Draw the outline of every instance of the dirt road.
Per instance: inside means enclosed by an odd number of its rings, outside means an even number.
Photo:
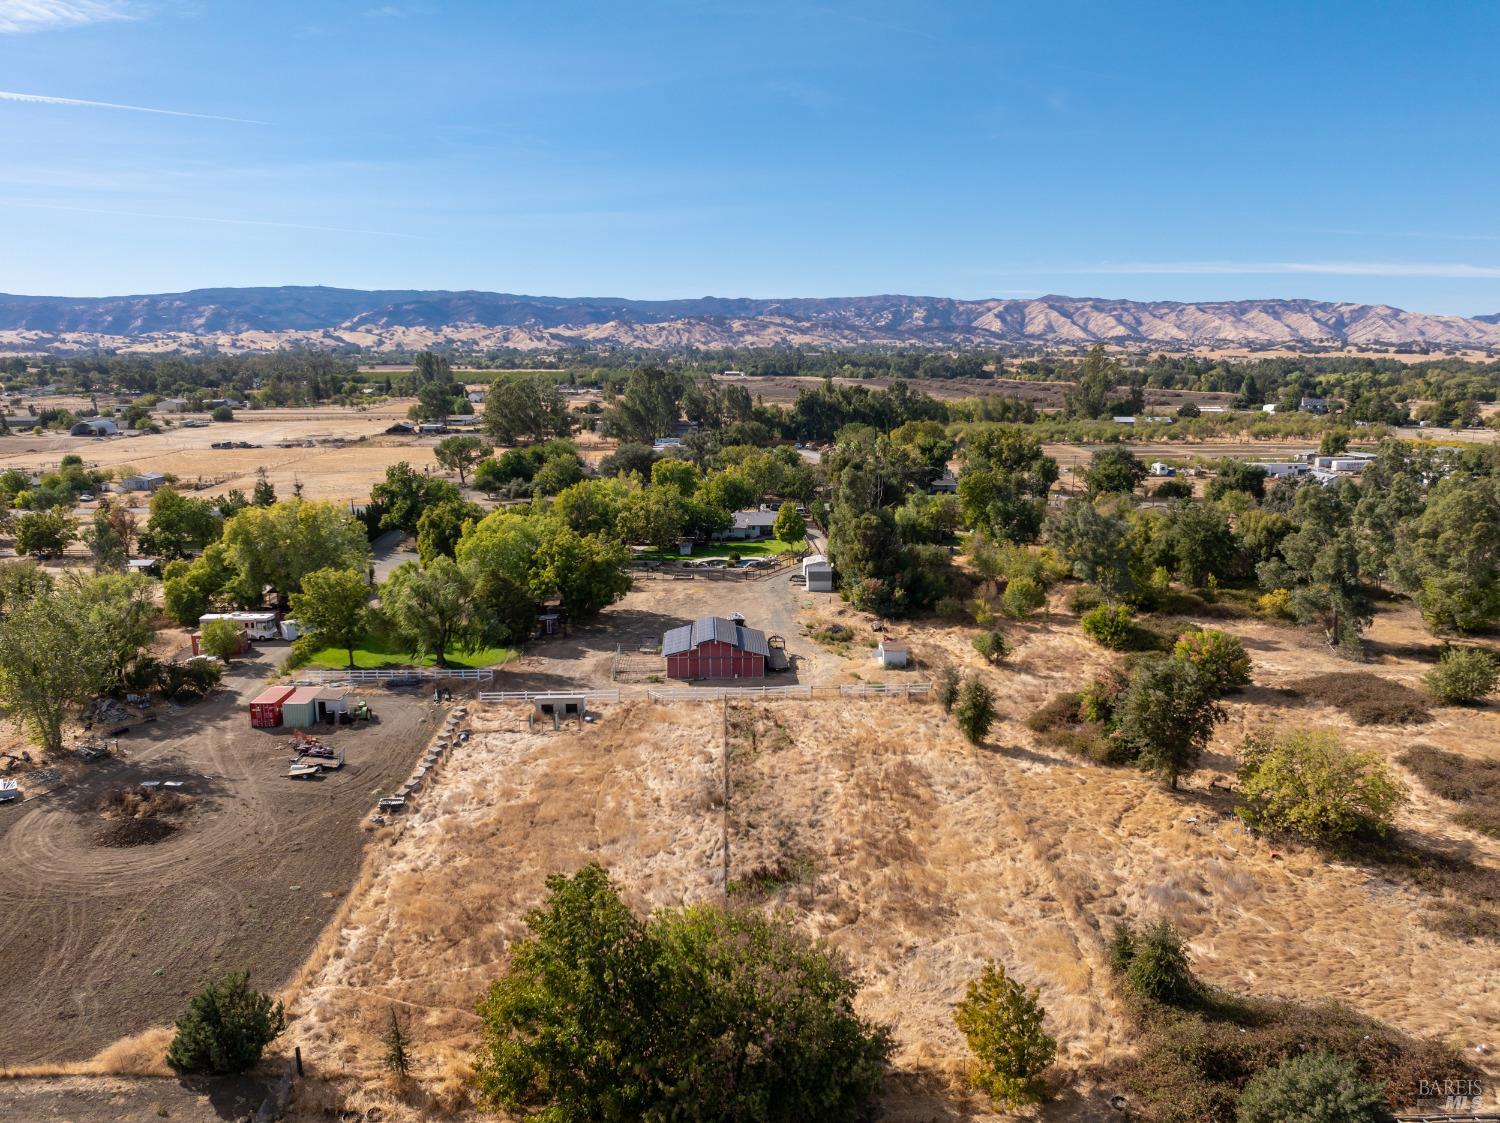
[[[345,769],[321,781],[298,783],[284,779],[290,732],[250,730],[244,702],[262,687],[267,661],[242,670],[209,700],[120,737],[124,759],[92,767],[81,780],[48,796],[0,809],[0,977],[6,980],[7,1011],[0,1041],[0,1065],[83,1059],[122,1035],[174,1020],[205,976],[248,969],[257,985],[275,989],[296,971],[356,875],[365,837],[360,824],[376,796],[392,790],[423,750],[443,711],[418,697],[372,696],[377,722],[330,734],[349,757]],[[95,844],[104,822],[96,808],[100,796],[150,779],[182,779],[191,803],[178,832],[155,844],[116,849]]]

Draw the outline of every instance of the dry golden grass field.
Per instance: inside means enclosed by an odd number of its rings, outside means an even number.
[[[293,989],[287,1046],[300,1044],[314,1074],[299,1090],[294,1117],[323,1120],[326,1110],[381,1108],[383,1119],[475,1118],[464,1082],[477,1027],[473,1001],[500,970],[547,873],[602,861],[638,911],[724,897],[726,864],[735,899],[782,910],[847,954],[863,981],[862,1012],[893,1025],[898,1047],[882,1118],[904,1122],[999,1118],[964,1090],[965,1054],[950,1008],[986,959],[999,959],[1040,991],[1060,1047],[1060,1095],[1040,1116],[1057,1120],[1106,1119],[1112,1087],[1096,1078],[1099,1064],[1130,1057],[1132,1034],[1111,992],[1103,944],[1115,919],[1167,916],[1187,935],[1195,968],[1209,981],[1254,994],[1338,999],[1404,1030],[1459,1046],[1493,1077],[1500,1022],[1500,946],[1442,934],[1430,925],[1446,896],[1296,848],[1276,849],[1242,830],[1214,781],[1233,774],[1235,749],[1248,729],[1293,724],[1339,727],[1349,743],[1382,752],[1411,786],[1413,799],[1398,823],[1404,838],[1464,855],[1492,874],[1500,864],[1500,843],[1453,825],[1448,807],[1393,763],[1399,751],[1417,741],[1476,758],[1500,755],[1496,708],[1439,708],[1419,727],[1351,727],[1336,710],[1279,689],[1317,672],[1350,669],[1305,633],[1250,620],[1217,624],[1241,636],[1256,662],[1255,685],[1227,701],[1229,714],[1200,770],[1175,794],[1139,772],[1088,765],[1042,745],[1021,720],[1058,691],[1078,688],[1108,660],[1055,605],[1050,620],[1008,626],[1016,653],[999,669],[980,665],[967,629],[917,625],[905,633],[922,659],[950,659],[985,676],[998,690],[1003,718],[982,746],[966,745],[935,704],[841,699],[659,705],[639,700],[601,707],[598,722],[579,730],[528,732],[521,710],[502,706],[475,714],[473,739],[447,763],[431,794],[373,855],[348,906]],[[1434,651],[1413,613],[1387,610],[1371,631],[1372,673],[1414,685]],[[419,1068],[415,1090],[397,1097],[380,1079],[379,1023],[392,1003],[410,1016]],[[724,806],[722,766],[727,751],[731,796]],[[856,618],[830,604],[818,618]]]

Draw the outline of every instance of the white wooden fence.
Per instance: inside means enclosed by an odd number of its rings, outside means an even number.
[[[926,696],[932,689],[932,682],[908,683],[839,684],[839,694],[845,696],[862,696],[893,695],[909,698]]]
[[[382,682],[389,679],[415,679],[423,681],[451,680],[485,682],[493,681],[494,673],[493,668],[416,668],[360,669],[301,668],[296,673],[296,681],[313,683],[342,682],[363,683]]]
[[[578,688],[563,688],[541,691],[482,691],[477,695],[479,702],[494,703],[517,701],[532,701],[540,697],[556,697],[560,695],[584,695],[588,702],[619,702],[621,697],[619,689],[598,689],[582,687]]]
[[[809,685],[776,687],[738,687],[670,688],[658,690],[648,690],[647,695],[650,700],[656,702],[668,702],[691,701],[698,702],[745,698],[813,698],[813,687]]]

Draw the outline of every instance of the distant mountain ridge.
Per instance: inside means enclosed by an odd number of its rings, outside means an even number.
[[[410,348],[447,344],[466,349],[497,347],[540,349],[579,344],[651,347],[917,345],[940,346],[1018,343],[1084,345],[1099,341],[1145,346],[1438,345],[1500,350],[1500,314],[1470,317],[1411,312],[1389,306],[1282,299],[1188,303],[1064,297],[974,300],[896,295],[856,297],[767,299],[707,297],[673,300],[543,297],[474,291],[374,290],[286,286],[198,290],[101,298],[0,295],[0,349],[258,350],[300,346],[323,347]]]

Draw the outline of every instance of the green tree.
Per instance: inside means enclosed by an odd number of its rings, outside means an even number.
[[[1500,619],[1500,479],[1493,477],[1470,478],[1454,475],[1433,484],[1421,511],[1399,527],[1389,567],[1399,589],[1413,597],[1430,628],[1438,632],[1462,632],[1485,628]]]
[[[1357,651],[1362,629],[1374,612],[1362,580],[1359,545],[1339,499],[1330,488],[1308,487],[1298,489],[1291,516],[1299,529],[1283,539],[1279,547],[1279,556],[1261,564],[1256,571],[1263,590],[1287,589],[1292,611],[1299,623],[1321,625],[1330,644],[1352,652]]]
[[[1068,394],[1065,407],[1069,416],[1086,419],[1109,416],[1111,396],[1115,386],[1124,376],[1117,361],[1109,358],[1103,344],[1099,343],[1091,348],[1080,367],[1076,384]]]
[[[945,713],[951,713],[958,698],[961,685],[960,673],[957,667],[950,663],[943,663],[937,670],[935,677],[935,691],[937,699]]]
[[[1236,1119],[1238,1123],[1394,1123],[1395,1117],[1387,1109],[1383,1092],[1378,1086],[1364,1079],[1353,1062],[1322,1050],[1296,1056],[1257,1073],[1248,1081],[1239,1098]]]
[[[1089,468],[1084,473],[1090,497],[1119,492],[1132,493],[1148,473],[1146,467],[1131,450],[1121,445],[1113,445],[1093,452]]]
[[[959,691],[952,713],[961,731],[972,744],[980,744],[991,728],[997,716],[993,691],[976,676],[970,676],[963,684]]]
[[[969,982],[965,997],[954,1009],[954,1021],[964,1036],[977,1064],[971,1082],[1001,1106],[1008,1109],[1040,1101],[1043,1090],[1041,1078],[1056,1056],[1057,1042],[1044,1029],[1045,1012],[1038,1001],[1038,989],[1028,989],[1008,975],[1003,967],[991,962],[986,964],[979,977]]]
[[[1213,502],[1232,490],[1242,492],[1258,499],[1265,495],[1266,470],[1258,465],[1236,460],[1225,460],[1220,463],[1218,473],[1205,487],[1205,498]]]
[[[29,511],[17,518],[14,545],[18,555],[42,558],[60,556],[76,535],[76,526],[70,514],[60,508],[43,511]]]
[[[489,455],[490,449],[479,437],[468,435],[458,435],[445,438],[434,446],[434,456],[440,466],[458,475],[461,487],[466,485],[468,472]]]
[[[462,501],[462,494],[456,486],[446,480],[416,472],[409,463],[402,461],[388,467],[383,481],[375,485],[371,491],[371,500],[382,508],[381,528],[387,530],[398,529],[410,534],[415,534],[423,510],[447,501]]]
[[[34,562],[27,561],[0,562],[0,620],[38,597],[50,593],[55,583],[49,573]]]
[[[249,973],[229,974],[223,980],[208,983],[190,1002],[188,1012],[176,1022],[174,1037],[166,1056],[167,1063],[177,1071],[186,1073],[220,1075],[246,1072],[258,1063],[266,1047],[285,1030],[285,1015],[282,1003],[249,988]]]
[[[1345,453],[1348,449],[1351,435],[1349,430],[1344,428],[1328,428],[1321,435],[1318,452],[1323,456],[1335,456]]]
[[[539,530],[538,546],[530,570],[530,589],[539,602],[557,596],[571,619],[580,620],[594,616],[623,597],[630,587],[629,550],[619,542],[593,535],[580,536],[564,523],[548,519]]]
[[[655,460],[651,470],[651,483],[653,487],[674,489],[682,496],[691,496],[701,481],[701,475],[698,469],[689,461],[670,456]]]
[[[1058,474],[1057,463],[1043,453],[1039,440],[1017,426],[995,425],[976,426],[968,436],[963,452],[963,468],[959,479],[958,496],[965,521],[976,530],[981,530],[997,541],[1034,542],[1043,524],[1045,515],[1045,499]]]
[[[1372,752],[1354,752],[1344,749],[1335,733],[1321,730],[1293,730],[1248,738],[1241,749],[1238,814],[1252,828],[1270,833],[1286,832],[1313,842],[1333,842],[1360,832],[1384,834],[1390,830],[1396,810],[1407,800],[1404,788],[1389,775],[1380,756]]]
[[[454,410],[455,387],[450,383],[431,382],[419,388],[416,395],[416,402],[411,408],[412,415],[419,421],[428,421],[445,422]]]
[[[366,570],[371,555],[364,525],[343,506],[327,502],[292,499],[267,508],[250,507],[239,513],[225,527],[222,539],[225,563],[234,571],[240,597],[257,603],[265,588],[270,587],[285,603],[290,594],[300,590],[305,575],[327,567]]]
[[[1193,665],[1173,659],[1156,659],[1137,670],[1120,698],[1115,713],[1119,738],[1129,747],[1140,767],[1166,778],[1175,791],[1181,774],[1194,768],[1212,736],[1215,725],[1227,719],[1213,686]]]
[[[84,533],[83,538],[90,551],[95,569],[101,571],[124,569],[128,560],[129,544],[120,528],[120,521],[112,516],[116,513],[107,505],[101,505],[96,511],[89,527]]]
[[[778,540],[791,544],[803,541],[806,536],[807,528],[805,518],[798,512],[796,503],[789,500],[783,503],[778,510],[777,516],[773,526],[773,533]]]
[[[451,650],[472,650],[480,637],[482,622],[474,602],[471,582],[455,561],[440,555],[424,567],[413,561],[404,563],[395,570],[380,588],[380,612],[394,632],[414,655],[432,657],[437,667],[447,667],[446,654]]]
[[[290,607],[302,630],[311,635],[318,645],[345,650],[350,668],[355,666],[354,653],[369,628],[369,590],[363,574],[356,569],[330,567],[309,573],[303,579],[301,592],[290,595]]]
[[[1010,651],[1009,645],[1002,634],[997,631],[986,631],[974,636],[973,645],[976,652],[990,664],[998,664],[1004,661]]]
[[[497,447],[537,443],[552,437],[565,437],[572,431],[571,419],[566,404],[556,383],[549,379],[523,375],[513,375],[499,378],[489,386],[485,402],[484,421],[487,436]]]
[[[581,460],[574,454],[548,457],[539,468],[532,482],[534,494],[541,496],[554,496],[583,479],[583,469]]]
[[[1082,499],[1071,499],[1053,523],[1050,534],[1052,540],[1071,566],[1075,577],[1099,588],[1111,602],[1133,591],[1136,558],[1130,543],[1130,525],[1123,519],[1101,512],[1091,503]]]
[[[460,500],[446,499],[424,509],[417,522],[417,546],[420,559],[424,565],[439,556],[454,557],[465,527],[477,522],[484,517],[484,511],[475,504]]]
[[[1441,655],[1438,664],[1423,677],[1427,688],[1439,700],[1449,703],[1472,703],[1481,700],[1494,692],[1500,679],[1500,661],[1483,649],[1468,647],[1447,647]]]
[[[590,1123],[597,1120],[741,1119],[783,1123],[814,1119],[834,1122],[859,1120],[881,1082],[890,1045],[885,1031],[860,1019],[851,1008],[858,988],[843,960],[800,934],[785,920],[708,905],[661,912],[645,923],[633,915],[598,866],[590,865],[571,877],[551,876],[547,901],[525,917],[530,934],[512,946],[508,969],[478,1004],[482,1025],[476,1068],[481,1097],[492,1107],[561,1123]]]
[[[149,555],[168,560],[186,557],[201,550],[220,536],[222,524],[216,505],[210,501],[187,497],[170,488],[161,488],[152,495],[149,507],[149,517],[140,536],[142,550]]]
[[[269,507],[277,501],[277,497],[274,486],[269,481],[267,472],[264,467],[259,467],[256,473],[256,481],[252,491],[251,504],[257,507]]]
[[[655,438],[671,434],[680,417],[682,397],[687,387],[681,375],[656,368],[643,368],[632,372],[627,379],[623,392],[605,416],[602,425],[604,433],[625,442],[637,442],[649,445]]]
[[[1167,515],[1160,536],[1160,548],[1163,561],[1182,582],[1193,587],[1202,587],[1212,578],[1228,577],[1235,558],[1235,542],[1232,530],[1222,512],[1213,506],[1183,502],[1174,505]]]
[[[241,641],[241,629],[233,620],[215,619],[203,624],[199,638],[199,650],[203,653],[227,660],[238,651]]]
[[[6,606],[0,621],[0,703],[40,748],[51,753],[62,749],[62,729],[67,718],[117,683],[123,668],[138,655],[150,638],[150,584],[137,576],[109,575],[88,580],[70,579],[57,585],[39,580],[27,582],[34,592],[29,598]],[[21,582],[10,581],[13,591]]]

